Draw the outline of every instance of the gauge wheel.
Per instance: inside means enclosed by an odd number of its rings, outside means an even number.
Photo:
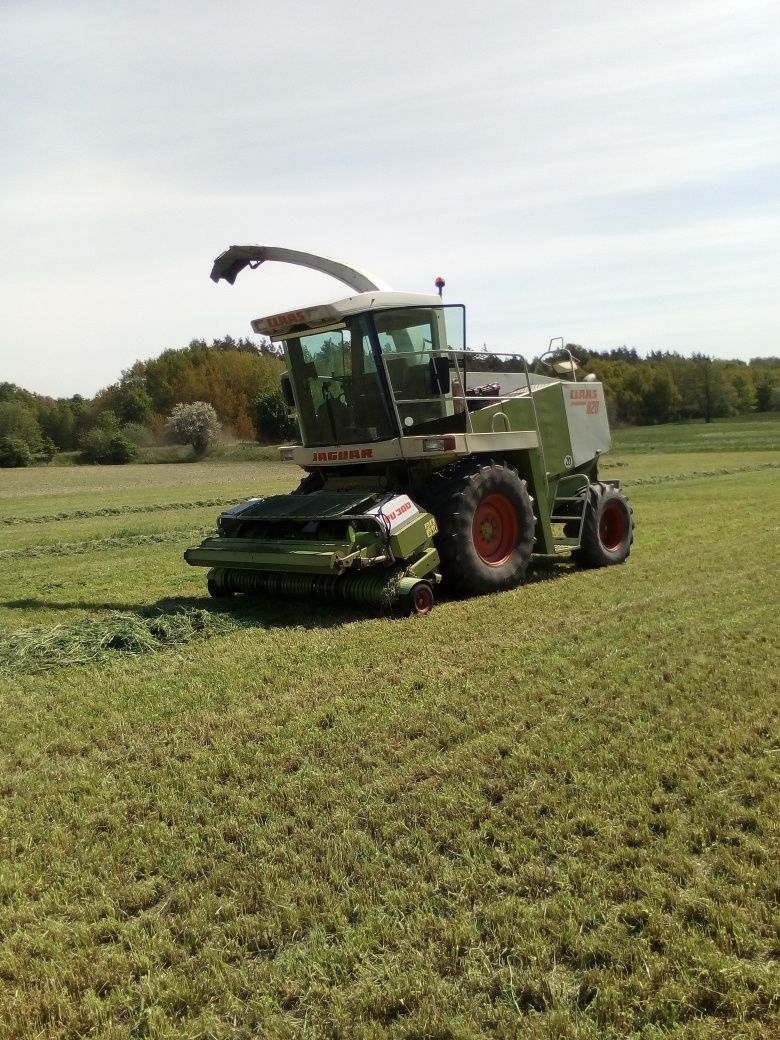
[[[420,581],[414,585],[406,597],[406,603],[409,615],[419,615],[423,616],[429,614],[433,607],[435,599],[433,589],[429,582],[425,581]]]

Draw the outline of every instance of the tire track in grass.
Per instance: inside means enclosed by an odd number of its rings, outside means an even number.
[[[202,508],[222,507],[234,504],[241,499],[236,497],[168,503],[160,503],[141,506],[105,507],[94,510],[78,510],[54,514],[33,516],[9,516],[0,518],[0,523],[5,525],[36,524],[114,516],[151,513]]]
[[[10,526],[24,524],[38,524],[113,516],[131,515],[202,508],[219,508],[232,505],[241,500],[241,496],[168,503],[161,503],[139,506],[105,507],[93,510],[77,510],[66,512],[28,516],[10,516],[0,517],[0,524]],[[622,480],[622,484],[627,487],[723,476],[780,468],[780,462],[771,461],[763,463],[730,468],[696,471],[690,473],[661,475],[652,477]],[[605,462],[605,469],[611,472],[608,458]]]
[[[65,556],[89,554],[93,552],[151,544],[163,544],[192,539],[202,539],[214,531],[212,527],[191,529],[94,539],[82,542],[35,545],[14,549],[0,551],[0,560],[9,560],[45,556]]]
[[[720,478],[720,477],[780,468],[780,462],[771,461],[763,463],[731,468],[720,468],[711,470],[693,471],[689,473],[660,475],[650,477],[621,480],[621,486],[628,487],[687,481],[705,478]],[[607,461],[604,468],[607,472],[611,472]]]

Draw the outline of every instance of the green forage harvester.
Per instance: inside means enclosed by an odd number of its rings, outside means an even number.
[[[547,374],[531,373],[521,354],[483,355],[466,350],[465,307],[443,303],[441,277],[436,295],[397,292],[362,270],[327,258],[273,246],[232,246],[215,260],[211,278],[232,283],[243,269],[276,260],[318,270],[348,285],[354,294],[343,299],[252,320],[252,329],[282,344],[287,364],[281,391],[298,420],[300,444],[280,447],[281,459],[299,464],[306,474],[293,494],[249,499],[219,515],[216,535],[184,553],[188,564],[209,567],[208,588],[213,597],[242,593],[347,601],[372,607],[395,606],[419,615],[430,612],[438,583],[455,593],[470,595],[509,589],[523,582],[532,554],[571,554],[576,561],[591,568],[624,562],[633,542],[633,513],[618,481],[598,480],[598,460],[611,444],[603,387],[591,374],[579,379],[578,361],[560,338],[540,358]],[[495,370],[486,371],[486,356]]]

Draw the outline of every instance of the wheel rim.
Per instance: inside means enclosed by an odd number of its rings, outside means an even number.
[[[613,502],[606,505],[599,520],[599,538],[604,549],[610,552],[618,550],[624,542],[628,531],[628,521],[625,511],[618,502]]]
[[[490,566],[499,566],[508,560],[518,542],[519,525],[516,511],[509,499],[502,494],[493,494],[485,498],[476,509],[473,522],[473,540],[474,546],[481,560]]]
[[[429,613],[433,606],[434,598],[432,589],[428,584],[423,582],[415,586],[411,593],[411,601],[412,611],[414,614],[423,615]]]

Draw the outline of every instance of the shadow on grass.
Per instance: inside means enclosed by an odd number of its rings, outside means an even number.
[[[331,628],[371,616],[369,611],[341,603],[286,599],[266,600],[237,597],[232,599],[218,600],[200,596],[166,597],[147,605],[120,602],[79,600],[55,600],[33,597],[4,601],[1,605],[9,609],[30,610],[40,609],[68,612],[81,610],[98,613],[108,611],[132,615],[146,620],[167,616],[174,616],[193,609],[204,611],[212,615],[232,618],[243,627],[273,628],[282,627]]]
[[[4,601],[1,605],[10,609],[29,610],[42,609],[67,612],[82,610],[94,612],[112,611],[148,619],[175,615],[194,609],[233,619],[242,627],[275,628],[301,627],[310,629],[323,628],[336,628],[348,623],[372,618],[403,619],[403,611],[359,606],[333,600],[267,598],[240,595],[232,598],[215,599],[205,596],[165,597],[151,604],[80,600],[57,600],[35,597]],[[578,568],[568,557],[560,558],[534,558],[525,583],[529,585],[561,578],[574,573]],[[437,603],[454,603],[475,597],[451,595],[437,590]]]
[[[568,555],[553,557],[533,557],[526,579],[525,584],[529,585],[551,580],[557,580],[567,576],[575,574],[583,569]]]

